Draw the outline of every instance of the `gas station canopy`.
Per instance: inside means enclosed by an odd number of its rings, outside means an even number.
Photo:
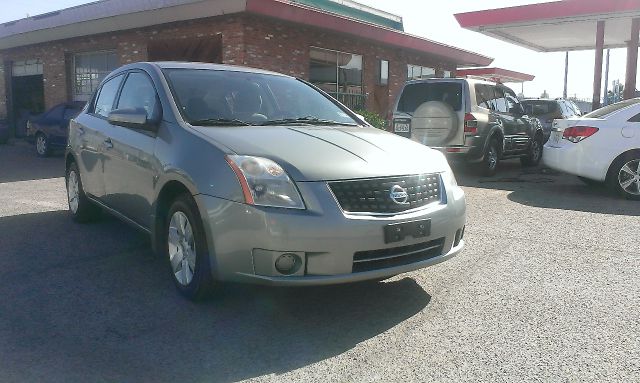
[[[540,52],[551,52],[595,49],[593,109],[599,108],[601,97],[603,50],[607,48],[627,47],[627,66],[624,91],[626,100],[635,96],[640,26],[640,0],[565,0],[464,13],[454,15],[462,27],[514,44]]]
[[[473,68],[469,69],[460,69],[456,71],[457,77],[469,77],[478,78],[498,83],[521,83],[534,80],[535,76],[527,74],[500,68]]]
[[[627,47],[634,18],[640,18],[640,0],[567,0],[464,13],[454,15],[462,27],[511,43],[541,52],[550,52],[582,50],[591,50],[596,48],[595,32],[599,21],[605,21],[604,48],[616,48]]]

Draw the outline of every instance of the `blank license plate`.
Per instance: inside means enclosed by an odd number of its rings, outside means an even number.
[[[553,131],[550,139],[551,143],[555,144],[559,144],[562,137],[563,132],[559,131]]]
[[[408,236],[415,238],[419,238],[429,236],[431,231],[431,220],[429,219],[387,225],[384,228],[385,243],[390,243],[402,241],[404,239]]]
[[[410,124],[408,123],[395,123],[394,126],[394,131],[397,133],[406,133],[410,132]]]

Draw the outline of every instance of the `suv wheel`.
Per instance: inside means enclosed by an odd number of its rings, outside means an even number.
[[[67,193],[69,210],[74,220],[81,223],[88,222],[96,218],[96,217],[100,212],[100,208],[88,200],[83,189],[79,170],[75,162],[72,162],[67,170],[66,179]]]
[[[35,143],[37,155],[41,157],[46,157],[48,156],[50,152],[47,137],[42,133],[38,133],[36,137]]]
[[[485,151],[484,158],[481,164],[481,171],[484,176],[492,176],[496,174],[497,168],[499,163],[500,155],[500,147],[498,139],[494,137],[490,139],[490,140]]]
[[[200,300],[209,297],[214,290],[215,284],[211,271],[208,252],[203,227],[194,201],[189,195],[185,194],[180,196],[172,203],[167,215],[164,228],[165,248],[164,252],[169,263],[171,274],[175,284],[181,294],[191,300]]]
[[[541,134],[537,134],[532,142],[530,146],[527,154],[525,157],[521,157],[521,164],[524,166],[536,166],[539,164],[542,157],[543,149],[543,138]]]
[[[608,180],[609,186],[622,196],[628,199],[640,200],[640,152],[634,152],[617,159],[614,163]]]

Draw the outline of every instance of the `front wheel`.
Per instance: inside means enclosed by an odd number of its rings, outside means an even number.
[[[500,148],[498,140],[492,137],[486,148],[484,158],[480,165],[480,169],[481,173],[485,176],[492,176],[496,174],[497,168],[499,162],[500,154]]]
[[[39,133],[36,137],[36,141],[35,142],[37,155],[40,157],[48,157],[50,153],[49,143],[47,138],[43,133]]]
[[[543,139],[541,134],[538,134],[531,143],[530,147],[526,156],[521,158],[521,162],[522,166],[529,167],[536,166],[539,164],[542,157],[543,149]]]
[[[624,156],[615,161],[612,167],[612,171],[608,180],[609,185],[619,194],[627,199],[640,200],[640,152],[635,152]]]
[[[213,278],[209,261],[209,254],[201,221],[196,205],[191,196],[186,194],[179,197],[172,203],[167,215],[166,223],[164,229],[165,237],[165,253],[168,260],[173,280],[180,293],[190,300],[201,300],[211,296],[216,284]]]

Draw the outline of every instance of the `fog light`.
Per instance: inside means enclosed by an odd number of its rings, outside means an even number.
[[[301,260],[299,256],[295,254],[289,253],[281,254],[277,259],[275,263],[275,267],[278,272],[284,275],[289,275],[293,274],[297,271],[301,264]]]

